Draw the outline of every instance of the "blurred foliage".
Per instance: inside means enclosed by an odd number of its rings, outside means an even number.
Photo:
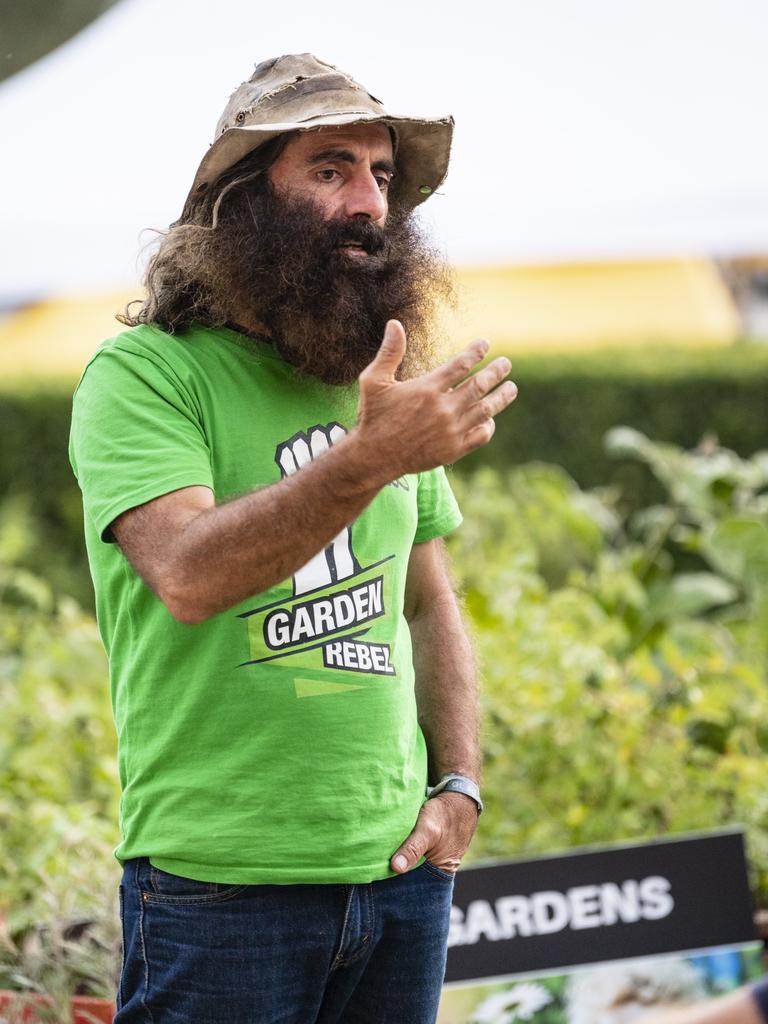
[[[652,443],[639,431],[623,426],[608,433],[608,456],[644,464],[654,476],[662,500],[625,515],[615,486],[586,493],[562,468],[538,463],[452,476],[466,520],[449,542],[483,669],[485,811],[468,860],[549,852],[568,847],[742,824],[747,828],[756,899],[768,906],[768,793],[763,781],[768,738],[768,452],[745,459],[708,441],[693,451]],[[116,846],[119,790],[106,663],[93,618],[25,567],[33,525],[23,501],[0,516],[0,827],[4,855],[0,880],[0,986],[52,994],[59,1002],[75,992],[112,996],[120,963]]]
[[[0,882],[0,988],[15,988],[52,995],[51,1020],[69,1019],[63,1012],[71,995],[84,993],[113,998],[120,964],[120,927],[117,909],[119,866],[111,853],[117,842],[118,785],[115,736],[109,704],[106,661],[94,620],[70,598],[56,598],[47,582],[14,564],[25,548],[23,515],[17,521],[5,511],[0,527],[0,832],[2,847]]]
[[[80,492],[68,461],[67,450],[73,386],[60,385],[52,389],[21,388],[12,394],[0,394],[0,421],[4,441],[0,448],[0,516],[5,530],[14,532],[14,563],[44,577],[56,593],[70,595],[85,607],[94,607],[84,543],[82,502]]]
[[[583,487],[616,484],[621,513],[658,501],[664,491],[644,464],[633,457],[611,458],[604,450],[601,438],[615,423],[625,423],[661,441],[692,448],[707,433],[717,436],[722,444],[744,457],[762,448],[768,435],[768,346],[745,343],[725,349],[659,349],[585,352],[554,356],[525,354],[513,357],[513,374],[521,393],[512,408],[499,417],[493,443],[462,460],[456,469],[464,475],[486,464],[501,469],[535,460],[559,464]],[[33,572],[42,573],[58,593],[72,594],[84,607],[93,607],[83,540],[81,496],[68,463],[67,450],[73,382],[6,385],[0,394],[0,419],[4,442],[0,447],[0,499],[22,496],[30,526],[25,536],[34,538],[21,562]]]
[[[607,456],[601,438],[617,423],[627,424],[662,442],[693,448],[705,434],[714,434],[724,446],[745,457],[765,446],[768,435],[768,345],[744,342],[727,348],[715,349],[657,347],[648,349],[602,350],[556,355],[511,354],[513,378],[521,390],[512,408],[500,416],[492,443],[465,458],[459,465],[464,473],[485,464],[501,469],[524,462],[539,461],[561,465],[584,488],[614,483],[620,486],[622,507],[627,511],[661,498],[662,492],[642,465],[633,459],[614,460]]]
[[[54,3],[49,0],[0,0],[0,22],[3,27],[3,39],[0,63],[0,81],[14,74],[65,42],[112,6],[117,0],[58,0]]]
[[[466,521],[449,543],[476,637],[484,678],[484,788],[489,800],[470,854],[473,859],[550,851],[571,846],[739,824],[747,826],[756,890],[763,905],[768,898],[768,796],[763,781],[768,743],[768,533],[767,518],[768,452],[746,460],[712,444],[692,453],[651,443],[637,432],[624,427],[609,434],[607,448],[618,456],[642,459],[653,471],[668,500],[623,519],[617,512],[615,492],[584,494],[560,468],[533,464],[499,474],[485,467],[470,479],[453,478]],[[676,549],[682,546],[695,561],[685,572],[677,569]]]

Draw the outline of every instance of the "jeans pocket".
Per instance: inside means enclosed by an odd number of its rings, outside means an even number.
[[[455,873],[447,871],[439,867],[427,859],[425,859],[422,866],[431,874],[432,874],[443,880],[453,882],[455,877]]]
[[[197,880],[167,872],[152,865],[147,857],[141,880],[145,901],[189,904],[198,903],[205,904],[219,902],[233,897],[248,888],[248,884],[232,884]]]

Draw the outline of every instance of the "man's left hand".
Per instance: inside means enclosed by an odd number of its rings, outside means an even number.
[[[439,794],[425,802],[421,808],[414,829],[393,855],[390,862],[393,870],[401,874],[411,869],[422,856],[441,869],[455,873],[476,829],[478,816],[477,806],[471,798],[459,793],[446,792]]]

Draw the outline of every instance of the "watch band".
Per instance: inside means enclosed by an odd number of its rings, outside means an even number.
[[[427,786],[426,795],[428,799],[442,792],[454,792],[461,793],[469,797],[476,803],[478,815],[482,812],[484,806],[480,796],[479,786],[470,778],[459,774],[451,773],[442,777],[436,785],[432,787]]]

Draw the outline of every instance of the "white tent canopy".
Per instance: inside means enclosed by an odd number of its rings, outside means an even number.
[[[176,215],[228,95],[259,60],[282,53],[309,50],[351,72],[392,109],[405,113],[454,114],[457,125],[451,173],[443,189],[424,206],[425,217],[453,260],[465,264],[711,253],[721,255],[768,250],[768,136],[763,123],[768,10],[762,0],[557,0],[424,4],[395,0],[379,7],[340,0],[332,5],[296,0],[291,5],[255,4],[246,0],[126,0],[62,48],[0,87],[3,268],[0,299],[133,283],[142,227],[165,227]]]

